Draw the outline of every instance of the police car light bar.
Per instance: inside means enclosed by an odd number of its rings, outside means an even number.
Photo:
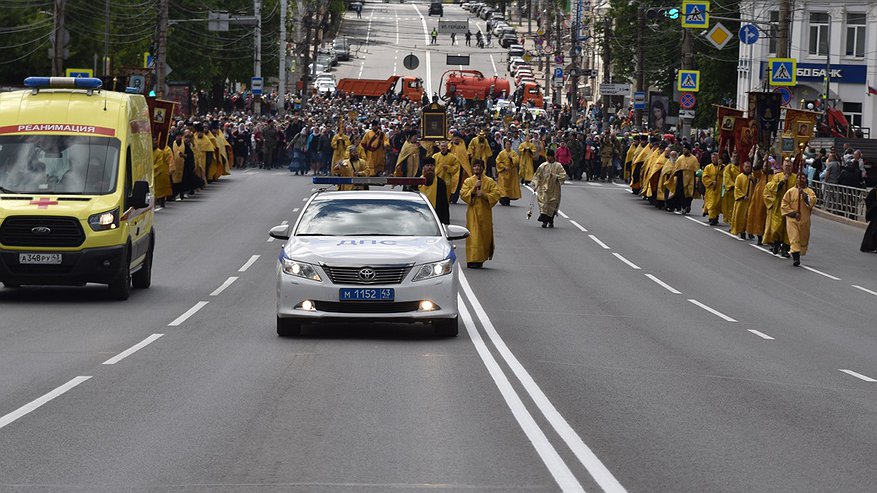
[[[426,183],[426,179],[422,177],[415,177],[411,178],[405,177],[338,177],[316,176],[313,179],[313,184],[332,185],[371,185],[375,186],[392,185],[422,185]]]
[[[35,77],[31,76],[26,78],[23,83],[25,87],[37,89],[52,88],[58,88],[81,89],[93,90],[101,88],[102,84],[101,79],[95,78],[54,77]]]

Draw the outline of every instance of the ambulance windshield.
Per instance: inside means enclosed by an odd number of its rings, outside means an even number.
[[[115,192],[121,142],[114,138],[65,135],[0,135],[0,192],[5,193],[76,195],[103,195]]]

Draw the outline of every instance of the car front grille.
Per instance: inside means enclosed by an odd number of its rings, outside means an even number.
[[[322,312],[339,313],[366,313],[371,314],[416,312],[419,308],[420,301],[400,302],[338,302],[314,301],[315,309]]]
[[[400,284],[411,269],[412,265],[377,266],[345,267],[329,266],[323,265],[323,269],[327,272],[332,282],[336,284],[365,285],[393,285]],[[363,269],[370,269],[374,271],[374,278],[370,279],[364,279],[360,274]]]
[[[8,246],[29,247],[78,247],[85,241],[85,234],[78,220],[71,217],[16,216],[6,218],[0,227],[0,243]],[[40,233],[35,230],[48,231]]]

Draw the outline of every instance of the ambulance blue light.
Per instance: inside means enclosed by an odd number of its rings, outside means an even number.
[[[426,183],[426,179],[422,177],[338,177],[316,176],[312,178],[313,184],[330,185],[371,185],[375,186],[392,185],[422,185]]]
[[[102,80],[98,78],[51,77],[33,77],[27,77],[24,81],[24,86],[29,88],[36,89],[61,88],[94,90],[102,87]]]

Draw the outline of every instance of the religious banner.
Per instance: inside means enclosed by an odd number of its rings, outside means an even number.
[[[173,119],[176,103],[173,101],[160,100],[153,97],[146,98],[150,119],[150,123],[153,137],[158,139],[161,146],[167,145],[170,127],[173,123]]]
[[[755,94],[756,106],[756,119],[759,124],[762,148],[766,149],[770,147],[770,144],[776,136],[779,125],[782,98],[781,94],[774,92],[758,92],[749,94]]]
[[[757,99],[754,92],[748,92],[747,94],[748,104],[747,108],[748,110],[747,114],[748,118],[752,119],[756,119]]]
[[[734,132],[733,130],[735,148],[740,158],[740,163],[749,159],[750,152],[757,142],[756,138],[757,134],[753,134],[753,127],[751,124],[752,120],[748,118],[736,117],[734,124]]]
[[[717,106],[717,120],[716,125],[718,130],[719,154],[727,147],[730,153],[735,144],[734,139],[735,119],[743,117],[743,111],[733,108],[722,106]]]
[[[786,109],[786,116],[784,126],[784,133],[793,136],[797,144],[803,144],[806,146],[814,135],[817,118],[820,114],[816,112],[806,110],[790,109]]]

